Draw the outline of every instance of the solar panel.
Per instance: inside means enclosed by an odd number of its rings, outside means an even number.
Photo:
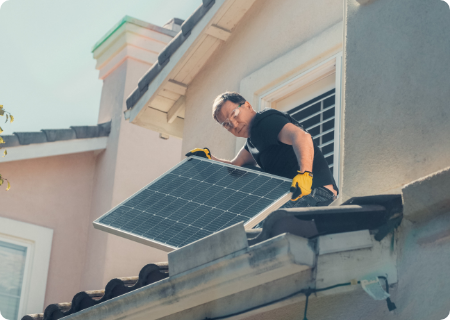
[[[289,188],[292,180],[256,171],[194,156],[185,159],[176,166],[123,202],[93,222],[95,228],[152,246],[169,252],[237,223],[243,221],[246,228],[251,228],[260,222],[271,212],[277,209],[289,199]]]

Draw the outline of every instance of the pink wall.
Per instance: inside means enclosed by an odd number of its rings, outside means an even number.
[[[71,301],[75,293],[81,290],[80,284],[85,260],[90,206],[92,194],[95,158],[94,152],[82,153],[2,163],[0,170],[3,176],[8,178],[11,182],[11,190],[5,191],[2,185],[0,191],[0,216],[53,229],[54,231],[45,302],[45,306],[51,303]],[[12,148],[8,151],[13,152]]]
[[[108,142],[107,150],[97,158],[93,199],[90,220],[93,221],[155,179],[175,165],[180,161],[181,140],[173,137],[165,140],[159,138],[159,133],[133,125],[124,119],[123,113],[126,109],[125,100],[136,87],[139,80],[149,69],[151,65],[131,59],[127,59],[105,79],[102,90],[102,96],[99,115],[99,122],[112,118],[112,127]],[[142,267],[149,263],[167,261],[167,253],[136,242],[94,229],[89,223],[89,231],[86,263],[82,283],[83,290],[102,289],[112,278],[137,275]]]
[[[172,137],[168,140],[159,139],[159,133],[133,125],[124,120],[125,100],[136,87],[140,78],[147,72],[151,65],[128,58],[104,79],[99,114],[99,124],[112,120],[111,129],[106,150],[99,152],[91,152],[10,162],[1,165],[0,172],[12,182],[12,189],[8,192],[0,189],[0,216],[27,222],[54,229],[54,233],[45,307],[52,303],[69,302],[77,292],[96,289],[104,289],[107,282],[116,277],[137,276],[142,267],[151,262],[167,261],[167,253],[93,228],[92,222],[179,162],[182,140]]]

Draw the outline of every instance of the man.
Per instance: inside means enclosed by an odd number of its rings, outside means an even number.
[[[293,192],[291,201],[282,207],[300,207],[329,205],[336,197],[339,191],[321,151],[314,143],[310,134],[303,130],[296,120],[285,113],[272,109],[267,109],[259,112],[255,112],[249,102],[244,99],[240,94],[233,92],[226,92],[217,97],[213,104],[213,118],[234,136],[247,138],[246,144],[239,152],[234,159],[230,161],[216,158],[210,152],[208,148],[191,150],[186,156],[195,155],[238,166],[258,165],[265,172],[292,179],[291,192]]]

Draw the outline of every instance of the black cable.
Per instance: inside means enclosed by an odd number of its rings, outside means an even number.
[[[396,309],[396,306],[391,300],[389,296],[386,300],[388,309],[390,311],[392,311]],[[378,278],[386,280],[385,281],[386,291],[389,295],[389,286],[387,278],[383,276],[379,276]]]
[[[306,298],[305,304],[304,319],[302,320],[309,320],[306,318],[309,296],[313,293],[324,291],[340,287],[352,285],[352,281],[347,283],[343,283],[323,288],[315,289],[312,288],[302,289],[287,296],[261,305],[238,312],[224,316],[213,318],[209,318],[207,317],[203,320],[219,320],[224,319],[242,314],[248,312],[270,305],[286,300],[296,295],[301,294],[305,294]],[[386,299],[389,311],[395,310],[396,308],[395,304],[391,302],[390,298]],[[389,293],[389,287],[388,283],[387,278],[383,276],[379,276],[378,278],[384,279],[386,284],[386,292]],[[356,284],[360,284],[360,281],[357,281]]]

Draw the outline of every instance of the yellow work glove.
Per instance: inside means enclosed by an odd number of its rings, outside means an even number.
[[[211,159],[210,150],[207,148],[202,148],[204,149],[198,148],[196,148],[190,151],[185,155],[186,157],[193,156],[203,157],[204,158]]]
[[[311,193],[311,189],[313,177],[312,173],[308,171],[306,171],[302,173],[298,170],[298,174],[293,178],[292,183],[290,190],[293,194],[292,193],[291,201],[296,201],[303,197],[304,196],[308,195]]]

